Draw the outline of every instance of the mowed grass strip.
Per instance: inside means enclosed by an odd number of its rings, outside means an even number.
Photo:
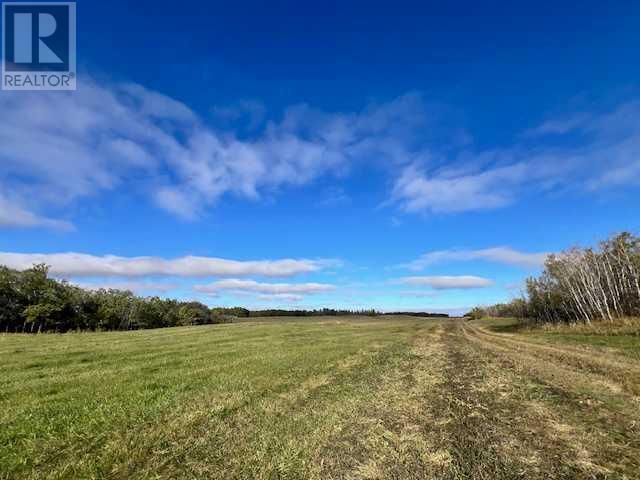
[[[368,319],[358,317],[272,320],[229,325],[112,333],[25,336],[0,335],[0,478],[86,478],[335,479],[598,478],[636,478],[640,463],[640,422],[636,382],[639,365],[631,356],[588,345],[544,339],[555,332],[521,330],[502,322],[470,322],[403,317]]]
[[[640,318],[634,317],[616,319],[615,320],[594,322],[590,324],[562,325],[553,324],[538,326],[533,326],[511,318],[494,318],[470,322],[470,325],[478,326],[497,333],[512,334],[518,334],[520,339],[545,344],[556,344],[566,348],[568,346],[581,347],[590,353],[605,357],[611,354],[632,359],[637,366],[640,359]]]
[[[381,320],[324,318],[294,322],[211,326],[146,331],[33,336],[19,335],[0,335],[0,478],[138,478],[196,476],[227,478],[302,478],[313,465],[309,463],[353,403],[362,400],[375,386],[377,378],[408,352],[412,339],[432,321],[422,319],[394,318]]]
[[[569,472],[569,478],[637,478],[640,465],[640,397],[633,393],[638,391],[637,363],[627,364],[629,357],[623,354],[617,355],[610,350],[590,347],[583,341],[577,350],[575,343],[563,344],[554,339],[546,346],[544,335],[537,331],[509,334],[485,335],[477,323],[464,326],[465,336],[471,346],[478,348],[485,365],[498,367],[492,377],[496,377],[500,374],[512,374],[511,386],[521,385],[522,410],[547,419],[539,421],[548,425],[547,431],[573,449],[575,454],[567,456],[558,455],[556,461],[564,473],[555,477],[560,478]],[[564,469],[568,466],[577,469],[574,473]],[[585,358],[585,352],[591,352],[590,358]]]

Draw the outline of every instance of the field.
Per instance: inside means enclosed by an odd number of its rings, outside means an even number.
[[[572,330],[524,330],[507,321],[464,321],[394,317],[293,319],[128,332],[0,336],[0,478],[118,478],[254,478],[367,479],[640,478],[640,339],[637,328],[621,326],[616,332]]]

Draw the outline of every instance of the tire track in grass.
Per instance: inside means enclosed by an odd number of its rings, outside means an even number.
[[[630,421],[640,420],[640,397],[627,392],[620,384],[604,375],[595,373],[590,369],[582,369],[570,363],[564,363],[562,357],[547,356],[536,350],[528,349],[526,342],[518,343],[504,343],[493,337],[486,337],[465,329],[465,336],[470,342],[482,347],[488,351],[492,351],[495,355],[500,353],[502,358],[517,360],[516,364],[521,367],[521,371],[559,389],[577,398],[581,403],[586,405],[602,403],[607,403],[611,408],[628,417]]]
[[[495,479],[530,478],[597,478],[604,470],[590,462],[590,454],[573,435],[570,428],[554,419],[550,412],[527,402],[527,385],[497,365],[488,362],[486,355],[466,341],[458,324],[443,322],[436,330],[417,339],[410,356],[406,357],[382,378],[374,396],[360,406],[353,418],[333,437],[322,459],[324,463],[315,478],[356,479]]]
[[[465,326],[465,333],[482,338],[486,341],[516,349],[525,351],[529,354],[537,356],[547,361],[551,360],[566,366],[574,367],[582,372],[588,372],[601,377],[609,384],[616,383],[623,390],[633,395],[640,395],[640,365],[626,358],[601,351],[595,352],[584,348],[552,346],[526,340],[513,335],[492,333],[475,326]]]
[[[465,337],[463,324],[457,321],[451,330],[448,342],[450,359],[447,385],[452,394],[443,407],[448,410],[451,420],[447,425],[454,461],[451,469],[442,477],[449,479],[478,478],[496,479],[505,478],[608,478],[609,470],[597,462],[591,444],[585,442],[579,431],[564,422],[550,409],[541,408],[531,401],[535,393],[528,378],[520,376],[496,363],[487,353]]]
[[[312,478],[331,479],[416,479],[429,478],[449,461],[448,452],[439,450],[432,444],[424,426],[435,420],[424,406],[424,396],[432,390],[436,384],[442,380],[439,359],[444,355],[440,339],[443,330],[434,324],[419,331],[413,341],[413,346],[403,355],[395,358],[392,367],[378,377],[372,385],[369,395],[362,395],[354,407],[351,415],[345,418],[344,424],[325,440],[325,444],[314,461],[316,467]]]
[[[81,478],[340,479],[456,479],[620,479],[637,477],[640,434],[632,439],[633,427],[622,423],[633,418],[628,393],[604,388],[601,376],[572,367],[563,369],[558,356],[551,355],[545,363],[544,350],[526,351],[526,345],[519,346],[471,331],[462,321],[404,323],[381,330],[360,340],[358,347],[344,351],[344,340],[327,341],[322,348],[302,349],[294,355],[278,356],[279,348],[269,350],[270,363],[253,361],[226,382],[182,397],[185,403],[172,403],[172,410],[131,426],[130,430],[110,431],[101,448],[70,463],[53,464],[48,471],[39,470],[37,478]],[[619,405],[580,405],[587,387],[593,391],[605,390],[605,398],[619,399]]]
[[[529,383],[524,401],[529,409],[537,410],[545,421],[551,433],[560,439],[575,446],[575,463],[581,466],[589,474],[598,478],[633,478],[640,469],[640,430],[639,413],[633,397],[623,392],[612,392],[602,380],[591,373],[558,364],[558,359],[554,357],[544,359],[520,347],[495,341],[494,337],[475,336],[472,331],[466,338],[477,348],[484,352],[488,361],[497,365],[505,372],[511,372]]]
[[[375,380],[377,376],[385,372],[406,347],[401,340],[382,345],[378,345],[338,361],[293,377],[276,387],[269,385],[261,394],[231,399],[229,407],[221,415],[218,399],[203,397],[197,410],[190,412],[177,411],[168,416],[161,426],[132,433],[129,443],[139,442],[146,447],[137,453],[137,460],[122,462],[129,448],[125,447],[114,459],[104,462],[115,467],[110,473],[111,478],[144,478],[151,472],[162,478],[301,478],[309,478],[314,453],[345,419],[351,415],[353,405]]]
[[[436,405],[442,416],[436,431],[440,440],[450,453],[452,461],[439,477],[446,479],[484,479],[523,478],[525,473],[532,479],[538,472],[540,459],[514,427],[520,423],[511,418],[514,413],[510,400],[510,392],[504,388],[505,383],[494,373],[490,375],[483,360],[474,354],[462,337],[456,325],[449,324],[445,338],[447,359],[443,374],[445,381]]]

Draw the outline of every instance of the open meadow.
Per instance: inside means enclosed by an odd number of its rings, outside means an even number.
[[[81,1],[1,0],[0,114],[0,480],[640,480],[640,61],[640,1],[380,2],[97,0]]]
[[[516,329],[509,321],[474,321],[409,318],[324,317],[126,332],[25,335],[0,335],[0,478],[370,478],[639,478],[640,462],[640,366],[638,332],[630,326],[613,335],[613,348],[592,332],[529,331]]]

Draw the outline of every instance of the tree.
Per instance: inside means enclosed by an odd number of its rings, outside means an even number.
[[[464,315],[467,317],[471,319],[471,320],[475,320],[483,318],[487,316],[487,312],[484,308],[478,307],[474,307],[471,311]]]
[[[181,305],[178,310],[178,325],[198,325],[212,323],[211,313],[208,307],[202,303],[193,301]]]

